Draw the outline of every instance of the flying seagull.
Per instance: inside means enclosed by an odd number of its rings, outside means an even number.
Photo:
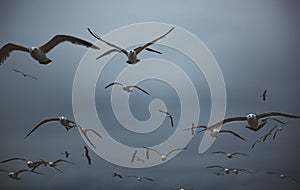
[[[9,56],[12,51],[21,51],[25,52],[30,53],[33,59],[37,60],[40,64],[48,64],[53,61],[47,57],[46,54],[59,44],[66,41],[71,42],[71,43],[85,46],[89,48],[97,49],[101,49],[91,43],[73,36],[65,35],[55,35],[51,40],[47,42],[43,45],[39,47],[32,47],[28,48],[23,46],[12,43],[8,43],[1,48],[0,51],[0,64],[4,62]]]
[[[210,135],[215,138],[221,133],[228,133],[233,135],[244,141],[246,140],[243,137],[236,133],[230,130],[220,130],[215,128],[204,126],[197,126],[197,128],[203,128],[203,130],[197,132],[197,133],[201,133],[200,132],[208,130],[212,132],[211,133]]]
[[[190,128],[182,129],[185,131],[191,131],[191,135],[194,135],[197,128],[203,128],[201,126],[197,126],[193,123],[192,122],[192,127]]]
[[[118,178],[123,179],[123,176],[119,173],[115,172],[111,173],[113,174],[113,177],[120,177]]]
[[[139,157],[137,155],[137,150],[135,150],[133,154],[131,159],[131,163],[135,162],[133,161],[136,160],[144,163],[145,161]]]
[[[84,146],[85,151],[83,155],[85,157],[86,157],[87,160],[89,165],[91,165],[91,159],[89,155],[89,148],[88,150],[87,146]]]
[[[62,173],[64,172],[58,168],[57,169],[57,164],[61,162],[69,163],[70,164],[74,164],[71,162],[63,159],[59,159],[55,161],[51,161],[49,162],[43,161],[43,163],[46,163],[44,164],[53,168]],[[37,168],[32,169],[34,170]]]
[[[228,153],[221,151],[214,151],[216,152],[212,152],[212,154],[222,154],[228,156],[226,157],[230,159],[233,158],[234,155],[237,155],[248,156],[248,154],[242,153],[240,152]]]
[[[127,86],[118,82],[114,82],[112,83],[111,83],[106,86],[105,85],[105,89],[114,85],[118,85],[122,86],[122,89],[127,92],[131,93],[133,90],[135,88],[143,92],[148,95],[150,95],[148,92],[138,86],[134,85]]]
[[[22,77],[29,77],[33,79],[38,80],[38,78],[32,75],[26,73],[22,71],[15,69],[13,69],[15,72],[20,73],[24,76]]]
[[[67,159],[69,157],[70,153],[66,151],[62,152],[62,153]]]
[[[37,129],[41,126],[46,123],[55,121],[59,121],[62,126],[66,128],[67,131],[74,127],[78,127],[78,126],[75,122],[70,120],[63,116],[59,116],[61,117],[55,118],[46,119],[41,122],[32,129],[25,137],[26,138],[30,135]]]
[[[265,101],[267,96],[267,90],[264,90],[260,96],[262,99],[262,101]]]
[[[292,180],[298,183],[300,183],[300,181],[298,179],[294,178],[294,177],[279,173],[275,172],[267,172],[267,174],[276,175],[280,177],[282,179],[290,178]]]
[[[269,112],[267,113],[257,114],[251,113],[245,116],[233,117],[227,118],[223,120],[218,122],[208,128],[214,129],[212,128],[217,128],[227,123],[234,122],[238,122],[247,121],[248,123],[249,124],[245,127],[247,128],[254,131],[257,131],[262,128],[265,124],[265,122],[262,123],[264,124],[260,124],[259,120],[267,121],[262,119],[271,119],[272,116],[273,117],[279,117],[296,118],[300,118],[300,116],[293,115],[277,112]],[[272,118],[273,119],[275,120],[275,118]],[[278,118],[276,121],[278,120],[279,122]]]
[[[218,173],[223,172],[225,172],[225,174],[230,174],[230,172],[232,172],[236,174],[238,174],[240,172],[251,174],[252,174],[252,172],[246,169],[242,168],[227,168],[222,166],[216,165],[212,165],[214,166],[209,166],[206,168],[219,168],[220,170],[219,169]]]
[[[43,164],[45,164],[42,160],[38,161],[33,161],[18,157],[13,157],[15,158],[11,158],[6,160],[1,161],[0,163],[4,163],[16,160],[20,160],[26,162],[27,166],[32,169],[33,167],[34,169]]]
[[[6,171],[8,170],[4,170],[0,169],[0,171],[4,172],[8,172],[10,173],[8,173],[8,176],[12,179],[17,180],[17,181],[21,179],[21,177],[19,177],[19,173],[20,174],[24,172],[29,172],[37,174],[42,174],[43,176],[43,173],[36,172],[32,170],[24,169],[20,170],[16,172],[12,172]]]
[[[177,148],[170,151],[165,155],[162,154],[158,151],[154,149],[147,147],[144,146],[142,147],[146,149],[146,156],[148,160],[150,157],[149,152],[150,150],[155,152],[160,156],[162,161],[168,160],[167,159],[167,157],[172,153],[176,151],[180,151],[188,148]]]
[[[98,136],[99,138],[103,138],[102,137],[98,132],[93,129],[88,129],[90,128],[86,129],[84,128],[79,125],[77,125],[77,126],[87,140],[94,148],[96,148],[95,146],[89,138],[87,134],[89,132],[91,132]]]
[[[168,112],[167,111],[159,110],[161,112],[165,114],[166,114],[166,116],[170,118],[171,125],[173,128],[174,124],[172,115]]]
[[[104,53],[95,59],[98,59],[109,54],[113,52],[121,52],[126,55],[128,59],[126,62],[129,64],[135,64],[139,62],[140,61],[137,57],[138,54],[144,50],[146,50],[160,54],[162,53],[147,47],[154,44],[157,41],[163,38],[171,32],[175,27],[172,27],[170,30],[161,36],[149,42],[142,46],[140,46],[132,50],[128,51],[118,46],[104,40],[96,34],[94,33],[88,28],[88,30],[92,36],[93,36],[97,39],[103,42],[109,46],[113,47],[113,49],[111,49]]]
[[[141,176],[143,177],[137,176],[127,176],[125,177],[131,178],[135,178],[139,181],[140,181],[144,179],[150,181],[155,181],[153,179],[148,177],[145,177]]]

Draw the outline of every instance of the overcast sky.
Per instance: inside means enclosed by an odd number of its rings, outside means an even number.
[[[266,172],[273,171],[293,176],[300,181],[300,169],[299,165],[300,153],[299,145],[300,120],[281,118],[288,124],[278,134],[275,142],[271,138],[251,149],[251,145],[255,140],[269,131],[276,123],[270,122],[261,130],[255,133],[244,128],[245,123],[225,125],[242,135],[246,139],[246,143],[229,135],[220,135],[211,148],[203,154],[198,154],[198,147],[203,135],[197,134],[188,144],[188,148],[166,163],[153,167],[142,169],[134,169],[121,167],[106,161],[91,151],[92,164],[90,167],[82,155],[85,143],[76,129],[68,132],[57,124],[48,124],[35,132],[25,141],[24,136],[38,123],[44,119],[63,115],[73,120],[74,116],[72,106],[72,89],[77,67],[88,49],[64,42],[47,54],[53,61],[48,66],[40,65],[26,53],[13,52],[0,68],[0,102],[1,128],[0,139],[1,149],[0,160],[16,157],[21,157],[33,160],[53,160],[64,158],[61,152],[66,151],[70,152],[70,160],[76,164],[61,163],[59,167],[65,174],[60,173],[52,168],[41,168],[42,175],[23,173],[20,181],[10,180],[5,172],[0,173],[0,189],[64,189],[68,188],[79,189],[178,189],[182,186],[186,189],[299,189],[300,185],[290,179],[282,180],[277,176],[267,175]],[[57,34],[69,34],[99,44],[88,32],[86,28],[91,28],[100,35],[104,35],[120,27],[131,24],[143,22],[161,22],[184,28],[192,33],[205,43],[214,56],[222,72],[226,86],[227,98],[226,117],[242,116],[251,112],[258,113],[276,111],[300,115],[299,105],[300,89],[299,91],[300,33],[299,21],[300,15],[300,5],[297,0],[280,1],[254,0],[246,0],[156,1],[130,1],[122,2],[113,0],[80,2],[68,0],[62,1],[22,1],[10,0],[1,2],[0,21],[0,47],[11,41],[28,47],[41,45]],[[154,99],[162,99],[169,110],[174,114],[175,128],[168,128],[169,122],[167,118],[158,130],[150,134],[136,134],[122,128],[113,115],[110,99],[110,90],[104,90],[104,86],[113,81],[119,72],[127,66],[123,55],[116,55],[106,67],[107,71],[97,80],[95,101],[98,114],[110,135],[120,142],[132,146],[153,146],[162,142],[174,132],[180,119],[180,102],[174,90],[168,84],[153,80],[141,81],[140,85],[152,92],[150,97],[135,90],[130,96],[131,113],[139,120],[145,120],[149,118],[148,104]],[[211,102],[209,88],[202,72],[194,68],[193,62],[170,48],[155,44],[154,48],[164,52],[161,56],[147,52],[141,53],[141,58],[160,58],[175,62],[183,69],[193,82],[198,94],[201,107],[201,119],[198,124],[206,125],[209,118]],[[205,168],[210,165],[219,165],[250,169],[254,174],[246,174],[219,176],[215,175],[215,170]],[[114,170],[126,175],[139,175],[154,178],[154,182],[112,178]],[[213,150],[230,152],[239,151],[249,154],[249,157],[236,157],[230,160],[220,155],[212,155]],[[27,167],[20,160],[0,165],[0,169],[16,171]],[[18,69],[36,76],[39,80],[23,77],[12,69]],[[269,95],[266,102],[261,102],[260,95],[267,88]]]

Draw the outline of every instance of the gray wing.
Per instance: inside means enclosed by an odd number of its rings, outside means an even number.
[[[124,49],[116,45],[111,43],[104,40],[99,36],[95,33],[94,33],[88,28],[89,33],[94,37],[99,40],[112,47],[115,48],[126,55],[127,56],[128,56],[128,52]]]
[[[118,53],[123,52],[121,50],[117,49],[111,49],[107,51],[96,58],[96,60],[101,58],[105,56],[111,54],[109,53],[118,52]]]
[[[257,115],[257,118],[260,119],[270,117],[280,116],[284,117],[293,118],[300,118],[300,116],[299,116],[288,114],[277,112],[268,112],[270,113],[265,113]]]
[[[176,151],[178,151],[183,150],[188,148],[177,148],[175,149],[174,149],[167,153],[166,157],[167,157],[172,153]]]
[[[150,95],[148,92],[141,88],[137,86],[131,86],[138,89],[148,95]]]
[[[208,166],[205,168],[217,168],[224,169],[224,167],[223,166],[215,165],[211,165],[213,166]]]
[[[93,129],[85,129],[86,133],[87,132],[91,131],[92,132],[99,137],[102,138],[102,137],[98,132]]]
[[[220,121],[209,127],[209,129],[212,129],[217,128],[227,123],[234,122],[243,121],[247,121],[247,117],[243,116],[238,116],[240,117],[234,117],[223,119],[225,120]]]
[[[56,164],[60,162],[64,162],[68,163],[73,164],[73,163],[67,160],[59,159],[54,162],[52,163]]]
[[[279,173],[275,172],[267,172],[267,174],[277,175],[281,175]]]
[[[232,155],[239,155],[248,156],[248,154],[243,153],[239,152],[236,152],[231,154]]]
[[[60,43],[67,41],[72,43],[74,44],[86,46],[86,47],[96,49],[100,49],[100,48],[96,46],[91,43],[73,36],[65,35],[56,35],[49,41],[40,47],[41,50],[45,53],[49,52],[50,50]]]
[[[132,156],[131,162],[132,164],[136,156],[137,152],[137,150],[135,150]]]
[[[26,162],[27,160],[23,158],[15,157],[16,158],[12,158],[5,160],[1,161],[0,163],[4,163],[15,160],[21,160]]]
[[[291,176],[286,176],[289,178],[298,183],[300,183],[300,181],[297,179]]]
[[[161,36],[153,40],[148,43],[147,43],[144,45],[136,49],[136,55],[138,55],[141,51],[145,49],[149,46],[153,44],[157,41],[163,38],[171,32],[175,27],[172,27],[170,30]]]
[[[159,54],[163,54],[162,53],[156,50],[149,48],[145,48],[145,50]],[[137,49],[136,47],[135,52]]]
[[[20,51],[27,52],[29,53],[29,49],[25,47],[15,44],[11,43],[9,43],[5,45],[0,49],[0,65],[7,59],[12,51],[16,51],[16,50]]]
[[[277,126],[275,126],[263,137],[263,141],[265,141],[270,134],[271,136],[271,134],[275,129]]]
[[[30,131],[25,137],[26,138],[31,134],[37,129],[44,124],[50,122],[55,121],[59,121],[59,118],[50,118],[52,119],[48,119],[44,120],[41,122]]]
[[[232,131],[228,130],[220,130],[220,133],[225,132],[226,133],[230,133],[239,138],[240,138],[240,139],[245,141],[245,139],[243,137],[236,133]]]
[[[281,120],[274,118],[266,118],[267,120],[270,119],[282,124],[285,125],[286,123],[281,121]]]
[[[212,154],[223,154],[227,155],[227,153],[222,151],[214,151],[216,152],[212,152]]]
[[[95,146],[91,141],[87,135],[87,132],[90,131],[94,132],[95,134],[101,138],[102,138],[102,136],[92,129],[85,129],[79,126],[80,131],[82,132],[88,142],[95,148],[97,148]]]
[[[111,86],[115,85],[119,85],[122,86],[124,85],[118,82],[114,82],[112,83],[111,83],[106,86],[105,85],[105,89],[106,89]]]
[[[162,156],[162,154],[158,151],[154,149],[147,147],[144,146],[142,147],[148,149],[146,150],[151,150],[155,152],[160,156]]]
[[[15,69],[13,69],[15,72],[20,73],[25,77],[27,76],[32,78],[36,80],[37,80],[39,79],[34,76],[29,74],[27,74],[22,71]]]
[[[144,179],[151,181],[155,181],[151,178],[147,177],[142,177],[140,178]]]

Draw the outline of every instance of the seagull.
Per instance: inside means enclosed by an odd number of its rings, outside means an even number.
[[[170,118],[171,125],[173,128],[174,124],[172,115],[168,112],[167,111],[159,110],[161,112],[165,114],[166,114],[166,116]]]
[[[26,138],[31,134],[38,128],[44,124],[49,122],[58,121],[59,121],[61,125],[65,127],[67,131],[74,127],[78,127],[78,126],[75,122],[70,120],[63,116],[61,116],[57,118],[52,118],[44,120],[41,122],[30,131],[25,137]]]
[[[264,142],[267,138],[267,137],[272,135],[272,133],[275,129],[277,126],[274,126],[267,134],[262,136],[259,138],[252,144],[251,148],[255,148],[253,147],[257,144],[255,143]]]
[[[238,172],[244,172],[242,173],[252,174],[252,172],[246,169],[241,168],[243,169],[234,168],[230,170],[232,171],[232,172],[236,174],[238,174]]]
[[[224,172],[227,174],[231,174],[229,173],[232,172],[236,174],[238,174],[238,172],[242,172],[250,174],[252,174],[252,172],[246,169],[242,168],[243,169],[235,168],[226,168],[222,166],[216,165],[212,165],[214,166],[209,166],[206,168],[220,168],[219,172],[217,173]]]
[[[66,162],[64,163],[74,164],[72,162],[65,160],[61,159],[57,159],[59,160],[47,162],[43,161],[47,165],[53,168],[62,173],[64,172],[58,168],[57,169],[57,164],[60,162]],[[35,169],[36,168],[32,169],[35,170]]]
[[[293,177],[292,176],[288,176],[284,174],[282,174],[275,172],[267,172],[267,174],[276,175],[280,177],[282,179],[290,178],[292,180],[298,183],[300,183],[300,181]]]
[[[18,157],[13,157],[15,158],[11,158],[6,160],[1,161],[0,163],[4,163],[16,160],[20,160],[26,162],[27,166],[30,168],[34,168],[34,169],[43,164],[45,164],[42,160],[38,161],[33,161]]]
[[[192,122],[192,127],[190,128],[182,129],[185,131],[191,131],[191,135],[194,135],[195,134],[195,130],[198,128],[203,128],[201,126],[197,126],[193,123]]]
[[[135,64],[139,62],[140,61],[137,57],[138,54],[144,50],[146,50],[160,54],[162,53],[147,47],[151,45],[152,45],[157,41],[163,38],[171,32],[175,27],[172,27],[170,30],[161,36],[149,42],[142,46],[140,46],[136,48],[133,50],[128,51],[118,46],[104,40],[96,34],[94,33],[88,28],[88,30],[92,36],[108,45],[109,46],[113,47],[113,49],[111,49],[104,53],[95,59],[98,59],[113,52],[121,52],[126,55],[128,59],[126,62],[129,64]]]
[[[146,156],[148,160],[150,158],[149,151],[151,150],[155,152],[160,156],[162,161],[168,160],[167,159],[167,157],[172,153],[176,151],[178,151],[183,150],[188,148],[177,148],[170,151],[165,155],[162,154],[158,151],[154,149],[147,147],[143,146],[143,148],[146,148]]]
[[[262,94],[260,96],[262,99],[262,101],[265,101],[267,96],[267,90],[264,90]]]
[[[115,85],[119,85],[122,86],[122,89],[127,92],[130,93],[132,92],[134,88],[135,88],[143,92],[148,95],[150,95],[148,92],[138,86],[134,85],[127,86],[118,82],[115,82],[111,83],[106,86],[105,85],[105,89],[106,89],[111,86]]]
[[[91,165],[91,159],[89,155],[89,148],[88,150],[87,146],[84,146],[85,151],[83,155],[83,156],[87,158],[88,164]]]
[[[17,180],[17,181],[21,179],[21,177],[19,177],[19,174],[25,172],[29,172],[43,175],[43,173],[36,172],[32,170],[25,169],[21,169],[23,170],[20,170],[16,172],[9,172],[8,175],[11,179]],[[0,171],[4,172],[8,172],[9,171],[0,169]]]
[[[219,168],[220,169],[218,173],[222,172],[223,171],[227,174],[229,174],[231,170],[230,168],[226,168],[222,166],[216,165],[212,165],[214,166],[209,166],[205,168]]]
[[[131,178],[135,178],[139,181],[143,180],[144,179],[150,181],[155,181],[151,178],[147,177],[133,176],[127,176],[125,177]]]
[[[205,128],[197,133],[199,133],[203,131],[207,130],[211,131],[211,134],[210,135],[215,138],[220,134],[218,133],[229,133],[239,138],[244,141],[246,140],[243,137],[236,133],[230,130],[220,130],[215,128],[204,126],[197,126],[197,128]]]
[[[77,125],[77,126],[85,137],[90,144],[95,148],[97,148],[95,146],[91,141],[87,135],[88,132],[91,132],[98,136],[98,137],[102,139],[102,136],[97,132],[93,129],[87,129],[83,128],[79,125]]]
[[[62,153],[67,159],[69,157],[70,153],[66,151],[62,152]]]
[[[51,40],[47,42],[43,45],[39,47],[32,47],[28,48],[23,46],[12,43],[8,43],[1,48],[0,51],[0,64],[4,62],[9,56],[12,51],[16,51],[16,50],[25,52],[30,53],[33,59],[37,60],[39,63],[44,65],[48,64],[53,61],[45,55],[57,45],[63,42],[68,41],[74,44],[82,45],[87,47],[90,48],[97,49],[101,49],[91,43],[73,36],[65,35],[55,35]]]
[[[239,155],[248,156],[248,154],[242,153],[240,152],[228,153],[221,151],[215,151],[217,152],[212,152],[212,154],[223,154],[227,156],[227,158],[231,159],[231,157],[232,159],[234,155]]]
[[[22,71],[15,69],[13,69],[15,72],[20,73],[24,76],[22,77],[29,77],[33,79],[37,80],[39,79],[34,76],[26,73],[25,73]]]
[[[123,176],[119,173],[115,172],[111,173],[113,174],[113,177],[120,177],[118,178],[123,179]]]
[[[239,122],[243,121],[247,121],[248,123],[249,124],[245,127],[247,128],[254,131],[257,131],[263,127],[265,123],[262,125],[260,125],[259,120],[264,119],[270,119],[272,118],[270,117],[282,116],[280,117],[295,118],[300,118],[300,116],[293,115],[277,112],[270,112],[266,113],[258,114],[251,113],[245,116],[234,117],[223,119],[225,120],[220,121],[209,127],[209,128],[214,129],[212,128],[217,128],[227,123],[239,121]],[[273,118],[271,119],[275,120],[275,118]],[[277,119],[276,120],[277,122]]]

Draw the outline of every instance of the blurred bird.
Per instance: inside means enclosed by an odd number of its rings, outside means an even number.
[[[69,157],[70,153],[66,151],[62,152],[62,153],[67,159]]]
[[[265,101],[267,96],[267,90],[264,90],[260,96],[262,99],[262,101]]]
[[[59,159],[55,161],[46,162],[48,161],[43,161],[43,164],[44,162],[46,166],[49,166],[53,168],[62,173],[64,172],[58,168],[57,169],[57,164],[61,162],[69,163],[70,164],[74,164],[71,162],[66,160],[60,159]],[[33,168],[33,172],[35,169],[37,168]]]
[[[28,172],[32,173],[39,174],[43,175],[43,173],[36,172],[32,170],[24,169],[20,170],[16,172],[12,172],[6,171],[8,170],[4,170],[0,169],[0,171],[4,172],[8,172],[10,173],[8,173],[8,176],[12,179],[17,180],[17,181],[21,179],[21,177],[19,177],[19,173],[20,174],[24,172]]]
[[[160,54],[162,53],[147,47],[151,45],[152,45],[157,41],[163,38],[172,31],[175,27],[172,27],[168,32],[161,36],[149,42],[142,46],[140,46],[136,48],[133,50],[128,51],[118,46],[104,40],[96,34],[94,33],[88,28],[88,30],[92,36],[108,45],[109,46],[113,47],[113,49],[111,49],[104,53],[95,59],[98,59],[104,56],[108,55],[113,52],[121,52],[126,55],[128,60],[126,62],[129,64],[135,64],[139,62],[140,60],[136,56],[144,50],[147,50],[156,53]]]
[[[166,116],[170,118],[171,125],[173,128],[174,124],[172,115],[168,112],[167,111],[159,110],[161,112],[165,114],[166,114]]]
[[[106,86],[105,85],[105,89],[106,89],[111,86],[115,85],[119,85],[123,87],[121,88],[125,91],[130,93],[133,92],[134,87],[135,88],[143,92],[148,95],[150,95],[148,92],[138,86],[134,85],[133,86],[131,85],[132,86],[127,86],[118,82],[114,82],[112,83],[111,83]]]
[[[135,178],[139,181],[140,181],[144,179],[150,181],[155,181],[153,179],[148,177],[145,177],[141,176],[143,177],[137,176],[127,176],[125,177],[131,178]]]
[[[232,159],[234,155],[239,155],[248,156],[248,154],[242,153],[240,152],[228,153],[221,151],[215,151],[217,152],[212,152],[212,154],[223,154],[227,156],[227,158],[231,159],[231,157]]]
[[[197,126],[197,128],[204,128],[203,130],[196,132],[199,133],[207,130],[211,131],[211,134],[210,135],[215,138],[221,133],[228,133],[233,135],[244,141],[246,140],[241,136],[233,131],[229,130],[220,130],[218,129],[205,126]]]
[[[25,73],[22,71],[15,69],[13,69],[15,72],[20,73],[24,76],[22,77],[29,77],[33,79],[38,80],[38,78],[32,75]]]
[[[216,165],[212,165],[214,166],[209,166],[206,168],[218,168],[220,169],[218,173],[221,175],[220,171],[221,172],[224,172],[226,174],[230,174],[231,172],[237,174],[240,172],[251,174],[252,174],[252,172],[246,169],[242,168],[227,168],[222,166]]]
[[[66,41],[70,42],[74,44],[82,45],[88,47],[88,48],[99,49],[99,48],[91,43],[73,36],[65,35],[56,35],[49,41],[43,45],[39,47],[33,47],[29,48],[19,45],[11,43],[8,43],[1,48],[0,51],[0,64],[4,62],[9,56],[12,51],[21,51],[25,52],[30,53],[33,59],[37,60],[40,64],[48,64],[53,61],[47,57],[46,54],[56,46],[61,43]]]
[[[111,173],[113,174],[113,177],[120,177],[118,178],[123,179],[123,176],[119,173],[115,172]]]
[[[135,160],[145,163],[145,161],[139,157],[137,155],[137,150],[135,150],[133,154],[131,159],[131,163],[135,162],[133,161]]]
[[[36,168],[41,165],[44,164],[45,164],[42,160],[38,161],[33,161],[18,157],[13,157],[15,158],[11,158],[6,160],[1,161],[0,163],[4,163],[16,160],[20,160],[26,162],[27,166],[32,169],[32,168]]]
[[[271,136],[273,131],[274,131],[277,126],[274,126],[270,131],[269,129],[268,133],[262,136],[255,141],[254,142],[251,147],[251,148],[255,148],[253,147],[258,143],[263,142],[269,137],[267,136]]]
[[[85,157],[86,157],[87,160],[89,165],[91,165],[91,159],[89,155],[89,150],[87,146],[84,146],[85,151],[83,155]]]
[[[294,177],[279,173],[275,172],[267,172],[267,174],[276,175],[280,177],[281,179],[285,179],[288,178],[298,183],[300,183],[300,181],[298,179],[294,178]]]
[[[170,154],[176,151],[180,151],[188,148],[177,148],[170,151],[165,155],[162,154],[158,151],[154,149],[147,147],[144,146],[142,147],[146,149],[146,156],[148,160],[150,157],[149,152],[150,150],[155,152],[160,156],[162,161],[165,161]]]
[[[187,131],[191,131],[191,135],[194,135],[197,128],[203,128],[201,126],[197,126],[193,123],[192,122],[192,127],[190,128],[186,128],[182,130]]]
[[[95,135],[102,139],[102,137],[98,132],[93,129],[86,129],[82,127],[79,125],[77,125],[77,126],[84,136],[87,141],[91,144],[92,147],[93,145],[93,148],[97,148],[96,147],[92,142],[88,136],[87,133],[90,132],[94,133]]]
[[[69,120],[65,117],[63,116],[61,116],[57,118],[52,118],[44,120],[41,122],[30,131],[25,137],[26,138],[30,135],[37,129],[41,126],[46,123],[55,121],[59,121],[62,126],[65,127],[65,128],[67,131],[75,127],[78,127],[76,123],[73,121]]]

